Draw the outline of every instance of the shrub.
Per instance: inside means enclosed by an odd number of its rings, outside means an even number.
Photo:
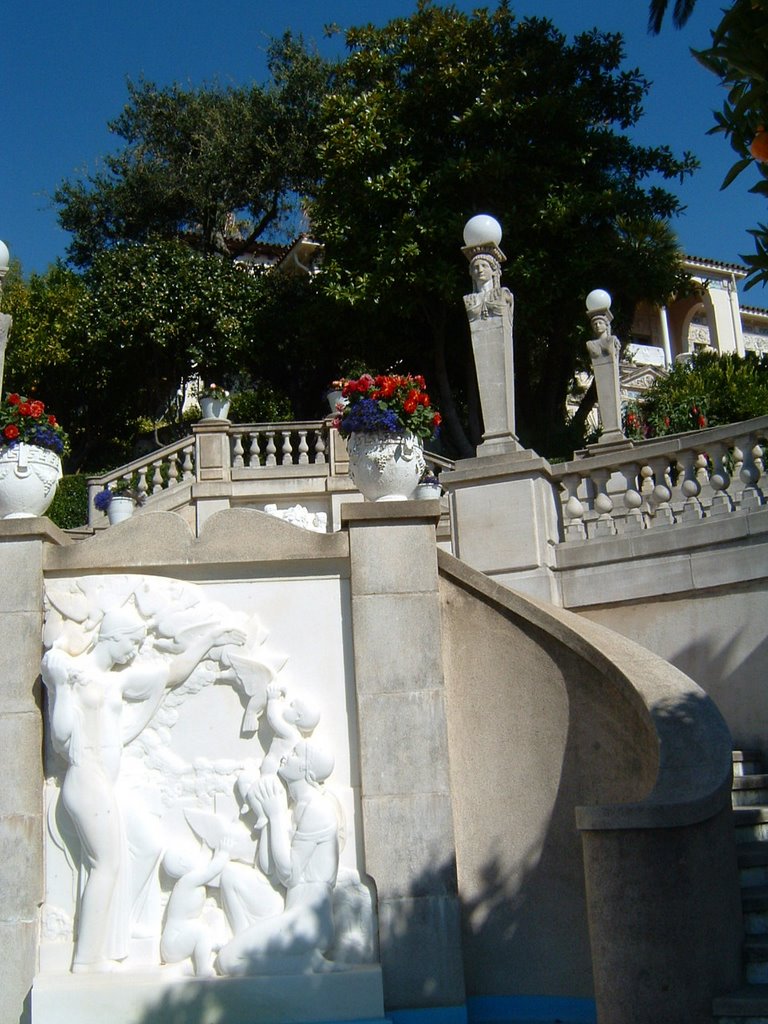
[[[661,436],[732,423],[768,414],[768,356],[749,353],[743,358],[737,355],[702,351],[693,356],[689,362],[676,364],[665,378],[656,381],[639,401],[628,404],[624,417],[625,430],[629,438],[638,439]]]
[[[63,529],[71,529],[84,525],[88,520],[88,503],[87,480],[86,476],[81,474],[64,475],[58,485],[54,499],[46,515],[58,526]]]

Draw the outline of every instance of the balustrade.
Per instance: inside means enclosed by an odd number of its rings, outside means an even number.
[[[239,424],[228,428],[232,443],[232,469],[271,468],[310,465],[325,465],[327,461],[328,424],[324,421],[310,421],[279,424]]]
[[[703,519],[759,509],[766,504],[764,489],[766,477],[765,461],[768,444],[768,420],[768,416],[738,424],[641,442],[628,449],[604,455],[593,455],[553,467],[553,479],[561,487],[562,537],[563,542],[596,539],[699,522]]]
[[[121,480],[143,497],[148,497],[194,480],[194,457],[195,447],[194,438],[187,437],[105,474],[88,479],[89,507],[89,524],[102,517],[100,513],[95,512],[93,505],[93,498],[97,492],[107,486],[115,487]]]

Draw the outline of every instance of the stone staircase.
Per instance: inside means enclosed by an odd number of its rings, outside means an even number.
[[[741,882],[744,931],[745,986],[737,992],[714,1000],[713,1015],[718,1024],[768,1024],[768,774],[764,773],[763,757],[760,752],[735,750],[733,754],[733,800],[739,870]]]

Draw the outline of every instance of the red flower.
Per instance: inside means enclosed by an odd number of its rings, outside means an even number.
[[[664,422],[665,426],[669,427],[670,425],[670,419],[667,415],[664,419]]]
[[[9,424],[4,428],[3,432],[3,436],[8,440],[13,440],[19,436],[19,431],[18,427],[14,424]]]
[[[432,422],[433,427],[435,428],[439,427],[442,422],[442,418],[440,413],[436,412],[433,417]]]
[[[42,415],[45,407],[43,402],[37,400],[30,403],[31,416],[38,417]]]
[[[27,416],[31,415],[31,406],[29,402],[19,403],[18,408],[19,414],[22,416]]]
[[[707,425],[707,421],[704,415],[699,415],[698,420],[698,426],[701,428],[706,426]]]
[[[405,400],[403,404],[403,408],[406,413],[411,414],[415,412],[417,407],[417,402],[415,398],[411,399],[410,397]]]
[[[13,405],[18,405],[20,402],[20,397],[17,393],[13,393],[8,395],[7,400],[8,404]]]
[[[48,418],[48,422],[49,426],[55,427],[57,424],[56,417],[53,415],[49,415]]]

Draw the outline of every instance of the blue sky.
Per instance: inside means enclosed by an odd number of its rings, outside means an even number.
[[[49,196],[61,180],[98,167],[98,159],[115,144],[105,125],[124,106],[126,78],[145,77],[159,83],[199,84],[210,80],[236,84],[265,79],[264,49],[269,38],[290,27],[316,42],[327,53],[333,45],[322,36],[325,24],[381,23],[414,10],[413,0],[327,0],[322,5],[305,0],[228,0],[224,3],[213,0],[26,0],[2,5],[0,17],[0,234],[26,271],[40,271],[64,253],[69,236],[58,227]],[[764,200],[747,192],[756,175],[745,174],[723,193],[718,187],[734,159],[724,138],[705,134],[725,95],[716,78],[698,65],[688,50],[708,45],[709,31],[720,19],[721,0],[699,0],[693,18],[682,32],[666,27],[659,38],[648,36],[646,0],[522,0],[512,6],[518,15],[536,14],[548,17],[567,35],[595,26],[625,34],[628,66],[638,66],[654,84],[642,120],[633,135],[642,144],[668,144],[677,152],[692,150],[703,166],[690,182],[676,188],[688,211],[674,223],[685,252],[738,263],[740,253],[753,251],[747,229],[765,219]],[[768,306],[766,290],[754,289],[746,294],[748,304]],[[479,4],[460,0],[455,6],[469,11]]]

